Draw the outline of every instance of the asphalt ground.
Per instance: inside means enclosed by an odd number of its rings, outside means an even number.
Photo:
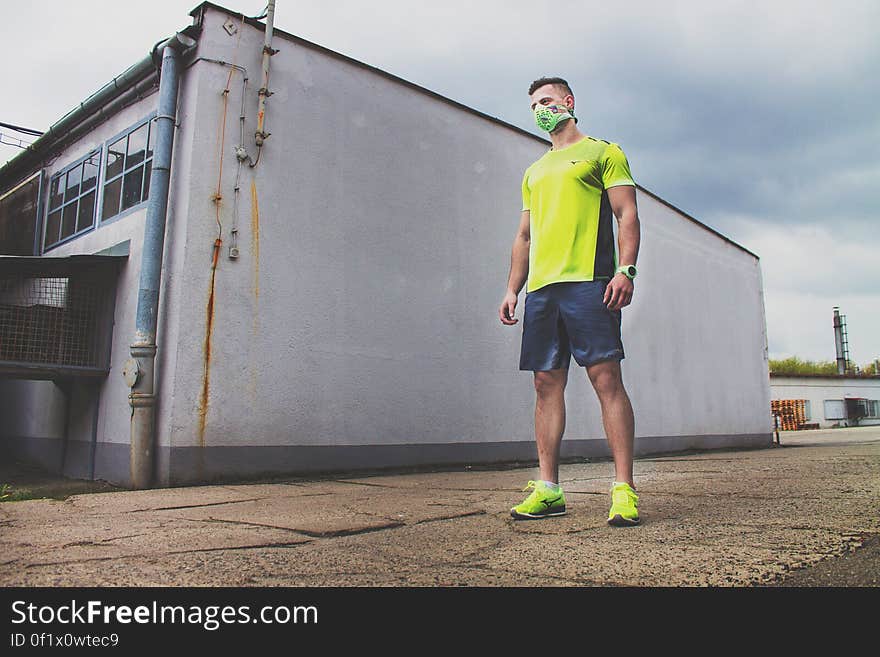
[[[560,470],[569,510],[565,516],[537,521],[512,521],[508,509],[524,497],[523,485],[538,475],[535,467],[461,468],[437,472],[361,474],[138,491],[121,490],[105,483],[64,480],[24,468],[0,469],[0,483],[9,483],[11,498],[43,495],[47,498],[0,502],[0,586],[9,587],[299,587],[791,587],[876,587],[880,581],[880,426],[818,431],[781,432],[781,445],[758,449],[696,452],[636,459],[635,472],[643,523],[635,528],[613,528],[606,524],[613,467],[607,459],[567,463]]]

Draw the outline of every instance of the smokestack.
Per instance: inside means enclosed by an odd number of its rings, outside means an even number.
[[[846,373],[846,357],[844,351],[842,325],[841,318],[838,307],[833,307],[833,323],[835,339],[836,353],[836,358],[838,374],[843,375]]]

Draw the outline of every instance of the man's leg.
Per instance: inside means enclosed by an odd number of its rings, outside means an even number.
[[[534,372],[534,382],[536,393],[535,422],[535,431],[540,469],[541,480],[559,483],[559,472],[558,468],[560,447],[566,419],[564,391],[567,383],[568,368]]]
[[[622,380],[620,362],[615,360],[607,360],[587,366],[587,373],[600,402],[604,427],[615,465],[615,481],[628,483],[634,490],[633,469],[634,418],[633,410]]]
[[[532,491],[523,502],[511,508],[511,516],[516,520],[534,519],[559,516],[566,513],[565,498],[560,486],[549,487],[543,481],[558,483],[558,466],[560,445],[565,425],[565,407],[564,392],[568,375],[568,366],[571,359],[568,336],[558,308],[558,284],[551,284],[527,294],[524,313],[520,370],[533,371],[536,394],[535,419],[535,431],[540,471],[537,481],[529,481],[525,489]]]
[[[540,481],[530,481],[525,490],[531,489],[532,493],[520,504],[511,509],[511,515],[516,520],[557,516],[565,514],[566,510],[564,494],[558,484],[558,469],[560,445],[565,426],[565,411],[564,390],[567,382],[568,368],[551,370],[534,370],[534,382],[536,391],[535,428],[540,470]],[[543,481],[553,482],[558,487],[548,487]]]

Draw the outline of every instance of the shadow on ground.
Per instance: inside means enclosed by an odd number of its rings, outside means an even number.
[[[48,498],[62,500],[72,495],[118,491],[124,489],[104,481],[99,481],[65,478],[34,465],[10,459],[3,459],[0,463],[0,486],[3,490],[4,501],[13,501]]]

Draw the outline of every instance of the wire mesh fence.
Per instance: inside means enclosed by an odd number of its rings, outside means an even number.
[[[0,361],[57,366],[68,366],[104,369],[108,367],[108,350],[112,321],[112,314],[116,277],[107,275],[106,268],[72,267],[39,271],[39,264],[30,259],[27,267],[0,267]]]

